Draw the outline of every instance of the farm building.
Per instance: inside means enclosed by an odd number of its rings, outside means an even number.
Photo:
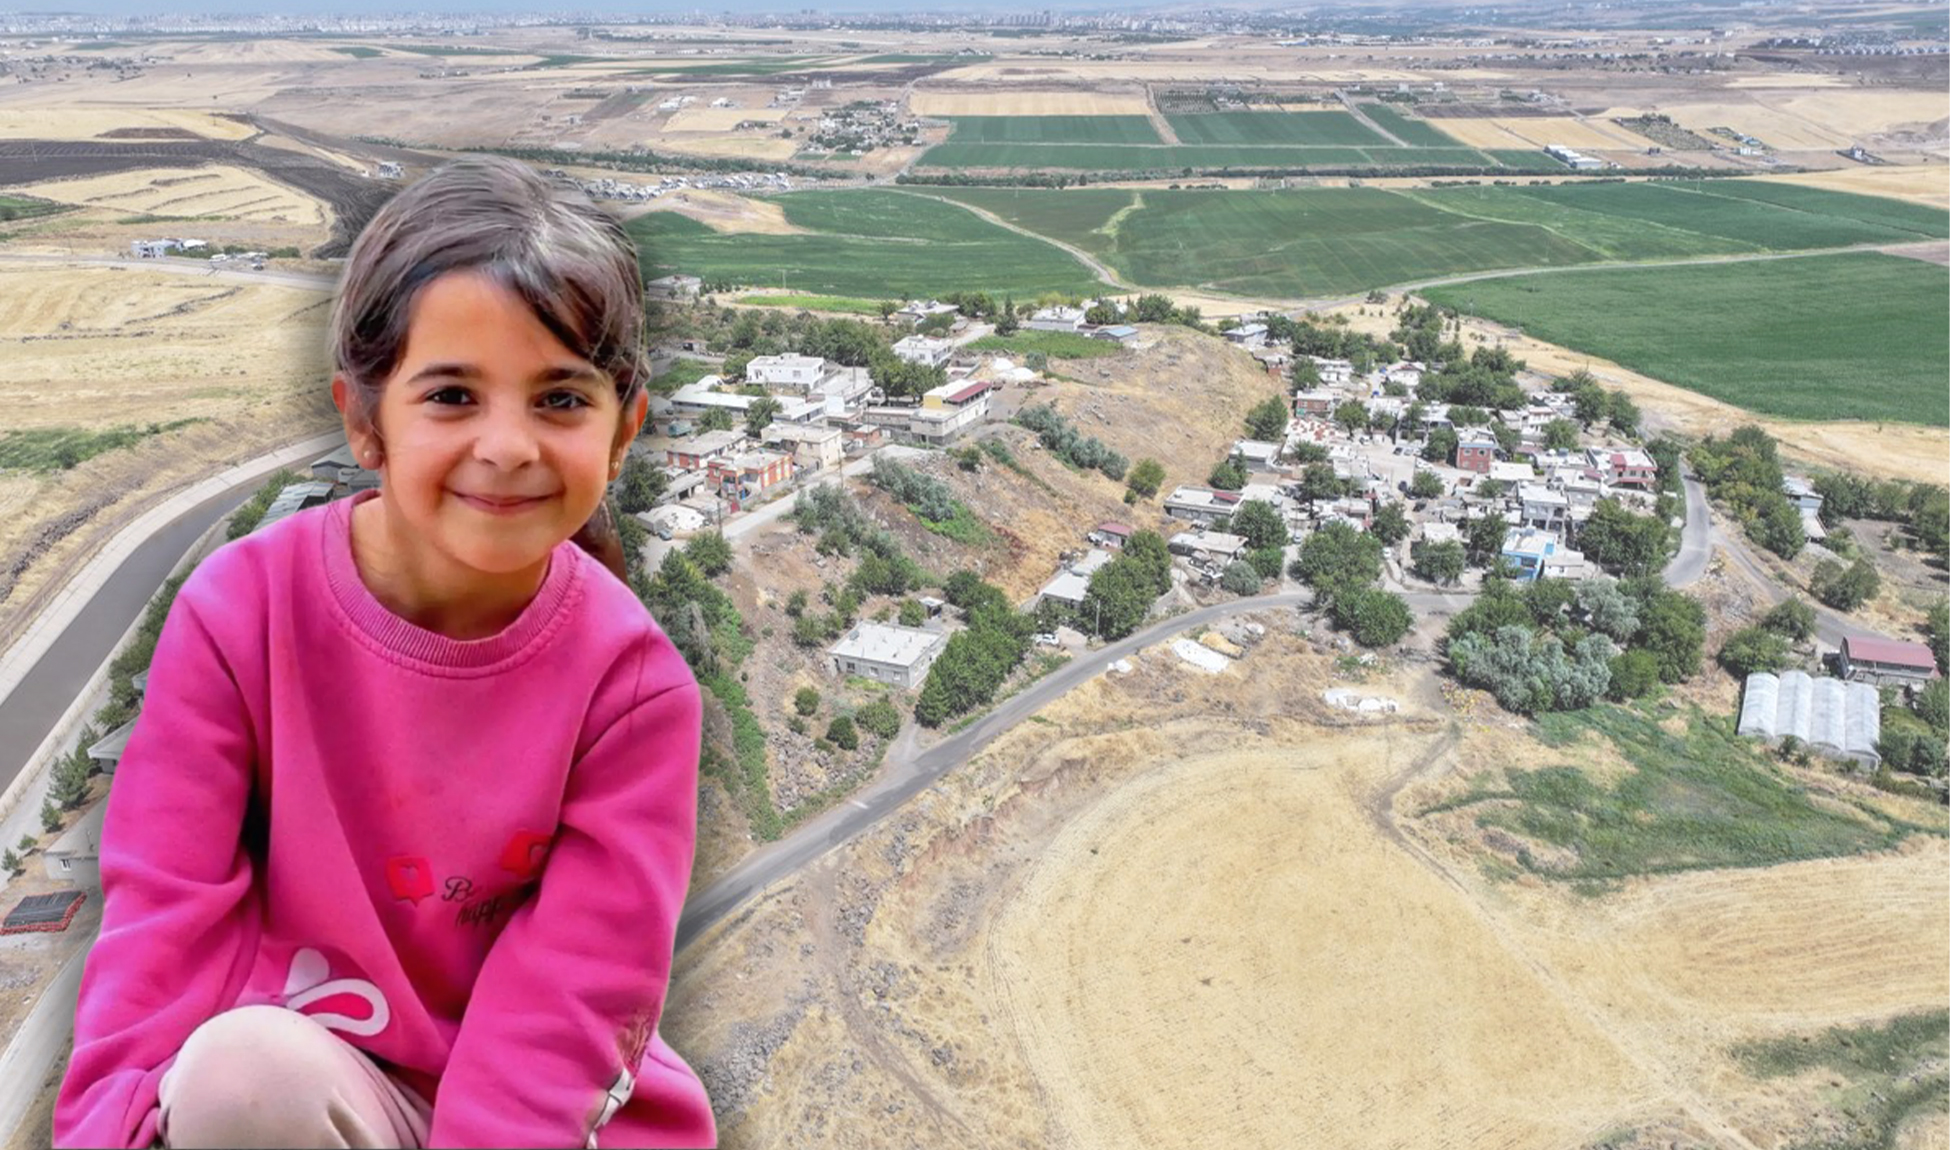
[[[1020,325],[1029,330],[1076,333],[1083,326],[1085,313],[1082,308],[1064,305],[1054,305],[1036,311]]]
[[[646,293],[654,297],[668,299],[677,299],[694,298],[700,294],[702,287],[701,277],[679,274],[671,274],[647,281],[645,285]]]
[[[44,865],[49,878],[72,881],[90,887],[98,887],[100,883],[100,841],[107,803],[105,799],[93,807],[47,848],[44,857]]]
[[[1880,737],[1880,695],[1873,686],[1863,682],[1847,682],[1829,677],[1814,678],[1799,670],[1776,674],[1761,672],[1747,676],[1737,727],[1738,735],[1764,738],[1771,744],[1790,736],[1825,754],[1850,758],[1873,767],[1881,762],[1875,746]]]
[[[1263,345],[1267,336],[1267,326],[1262,323],[1246,323],[1225,332],[1224,337],[1230,342],[1239,346],[1253,347]]]
[[[956,306],[933,299],[925,300],[911,300],[898,309],[894,314],[915,323],[935,315],[953,313],[957,311]]]
[[[1128,346],[1135,342],[1139,333],[1136,327],[1128,325],[1110,325],[1096,329],[1091,334],[1091,338],[1101,340],[1115,342],[1122,346]]]
[[[1843,679],[1866,684],[1902,686],[1922,686],[1937,677],[1934,656],[1925,644],[1850,635],[1844,635],[1840,647],[1838,668]]]
[[[859,675],[905,689],[917,688],[925,678],[928,668],[945,644],[945,635],[940,632],[888,624],[861,622],[829,651],[835,672],[842,675]]]

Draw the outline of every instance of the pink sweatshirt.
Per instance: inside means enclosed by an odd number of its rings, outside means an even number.
[[[73,1055],[55,1115],[57,1145],[147,1147],[157,1132],[159,1080],[194,1027],[233,1006],[270,1003],[307,1013],[433,1100],[432,1146],[713,1146],[714,1122],[701,1082],[657,1034],[693,854],[701,694],[685,662],[630,590],[570,542],[556,548],[541,591],[512,625],[489,639],[456,642],[392,615],[363,585],[350,550],[350,499],[303,512],[214,552],[181,588],[156,648],[145,704],[113,783],[103,836],[104,923],[82,979]]]

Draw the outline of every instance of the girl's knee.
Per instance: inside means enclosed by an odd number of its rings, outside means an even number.
[[[240,1007],[209,1019],[192,1033],[160,1085],[164,1135],[170,1146],[304,1146],[333,1097],[339,1058],[338,1039],[312,1020],[278,1006]]]

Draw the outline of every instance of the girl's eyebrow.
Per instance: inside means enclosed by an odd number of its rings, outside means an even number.
[[[599,370],[585,363],[552,365],[539,371],[531,380],[531,384],[548,384],[571,381],[599,383],[605,378]],[[411,383],[428,378],[454,378],[477,380],[483,375],[474,365],[462,362],[439,361],[426,365],[415,372],[407,382]]]

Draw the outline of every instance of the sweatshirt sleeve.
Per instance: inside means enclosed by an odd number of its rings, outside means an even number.
[[[667,640],[659,636],[649,661],[676,668],[602,732],[570,770],[557,832],[535,896],[515,912],[482,966],[439,1087],[428,1144],[457,1147],[505,1146],[594,1147],[594,1132],[614,1110],[613,1089],[627,1101],[630,1082],[662,1012],[673,954],[675,932],[688,884],[696,832],[696,787],[702,711],[698,685]]]
[[[102,833],[100,864],[104,906],[100,935],[87,958],[76,1014],[72,1057],[58,1096],[53,1135],[57,1146],[144,1147],[155,1138],[159,1079],[193,1029],[228,1005],[243,984],[259,923],[248,895],[254,873],[241,834],[251,795],[255,746],[241,692],[197,603],[216,589],[192,576],[173,605],[158,639],[141,716],[116,770]]]

